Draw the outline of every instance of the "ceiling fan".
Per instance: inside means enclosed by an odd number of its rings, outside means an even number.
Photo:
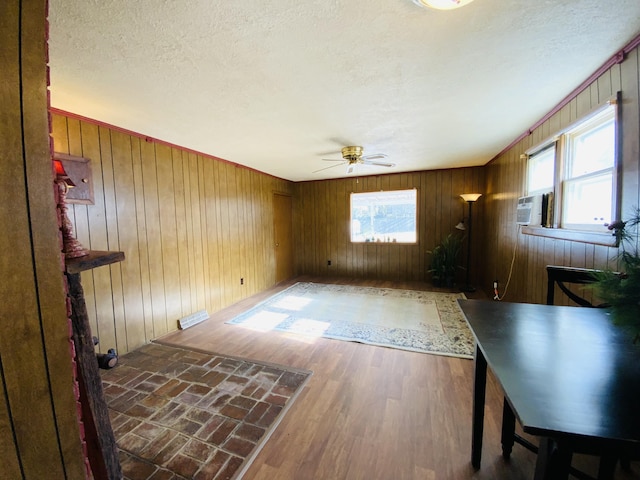
[[[363,155],[364,148],[360,146],[347,146],[341,149],[343,160],[331,159],[323,159],[324,161],[341,162],[337,165],[333,165],[312,172],[315,173],[341,165],[347,165],[347,174],[352,174],[357,164],[380,166],[389,167],[395,167],[394,163],[378,161],[387,157],[387,155],[379,153],[380,154]]]

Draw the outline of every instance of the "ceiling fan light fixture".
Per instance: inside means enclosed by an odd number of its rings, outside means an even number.
[[[391,163],[386,161],[381,161],[387,157],[387,155],[383,153],[376,153],[369,155],[363,155],[364,151],[363,146],[345,146],[341,151],[343,159],[342,164],[347,164],[347,174],[352,174],[355,170],[356,166],[360,164],[375,167],[395,167],[395,163]],[[312,172],[314,173],[322,171],[333,167],[326,167]],[[339,161],[332,159],[321,159],[327,161]]]
[[[443,10],[449,10],[458,8],[466,5],[472,2],[474,0],[413,0],[415,4],[425,7]]]
[[[355,160],[360,158],[363,154],[363,146],[347,146],[342,148],[341,152],[344,159],[349,160]]]

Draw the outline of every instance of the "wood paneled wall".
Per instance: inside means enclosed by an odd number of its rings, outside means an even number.
[[[93,173],[95,197],[95,205],[74,205],[72,210],[76,236],[90,250],[119,250],[125,253],[125,262],[81,274],[94,335],[99,337],[101,351],[114,347],[122,354],[176,329],[179,318],[204,309],[211,313],[275,284],[275,260],[273,248],[273,214],[272,197],[274,192],[291,193],[291,183],[258,172],[93,123],[57,114],[53,116],[54,151],[90,158]]]
[[[592,109],[620,91],[622,92],[622,214],[624,218],[633,206],[639,205],[639,146],[640,132],[639,72],[638,49],[633,49],[624,61],[611,67],[560,110],[507,151],[500,155],[486,166],[485,234],[482,246],[484,263],[482,269],[482,287],[489,292],[494,278],[499,280],[502,295],[509,273],[513,251],[517,248],[511,281],[505,300],[512,301],[542,303],[546,302],[546,265],[550,264],[590,268],[615,268],[618,248],[521,234],[515,222],[517,197],[523,196],[526,164],[520,155],[582,117]],[[557,303],[566,303],[566,296],[559,294]]]
[[[81,441],[71,353],[70,331],[65,299],[60,242],[53,189],[53,172],[49,146],[46,87],[46,0],[6,0],[0,3],[0,70],[2,77],[0,84],[0,160],[4,174],[0,176],[0,221],[3,229],[0,243],[0,393],[0,479],[85,479],[84,456]]]
[[[430,278],[427,272],[429,261],[428,252],[449,233],[456,232],[455,225],[468,215],[467,204],[459,197],[461,193],[484,192],[485,179],[483,167],[427,171],[299,183],[295,184],[295,240],[297,255],[296,267],[299,274],[341,276],[397,280],[424,280]],[[350,193],[355,192],[407,189],[418,188],[418,243],[414,245],[366,243],[354,244],[350,242]],[[478,202],[474,212],[474,230],[472,239],[477,239],[472,248],[472,279],[477,274],[480,263],[479,243],[483,233],[482,217],[483,211],[482,202]],[[460,270],[460,278],[464,279],[464,272]],[[332,262],[331,266],[326,265],[328,260]],[[461,260],[464,265],[464,251]]]

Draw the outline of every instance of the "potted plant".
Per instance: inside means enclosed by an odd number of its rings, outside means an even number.
[[[462,243],[462,236],[450,233],[443,239],[441,243],[432,250],[427,252],[431,255],[431,261],[428,270],[431,274],[434,285],[451,288],[454,284],[456,271],[459,268],[458,259],[460,255]]]
[[[640,339],[640,298],[640,253],[638,249],[638,227],[640,223],[640,208],[635,207],[630,219],[626,221],[615,221],[608,227],[616,237],[622,250],[618,256],[618,267],[621,272],[615,272],[609,269],[594,273],[595,281],[593,287],[597,296],[611,309],[615,322],[621,325],[630,326],[636,330],[635,343]]]

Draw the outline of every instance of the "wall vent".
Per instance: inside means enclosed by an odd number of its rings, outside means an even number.
[[[209,318],[209,316],[206,310],[202,310],[184,317],[178,320],[179,328],[183,330],[192,326],[200,323]]]

